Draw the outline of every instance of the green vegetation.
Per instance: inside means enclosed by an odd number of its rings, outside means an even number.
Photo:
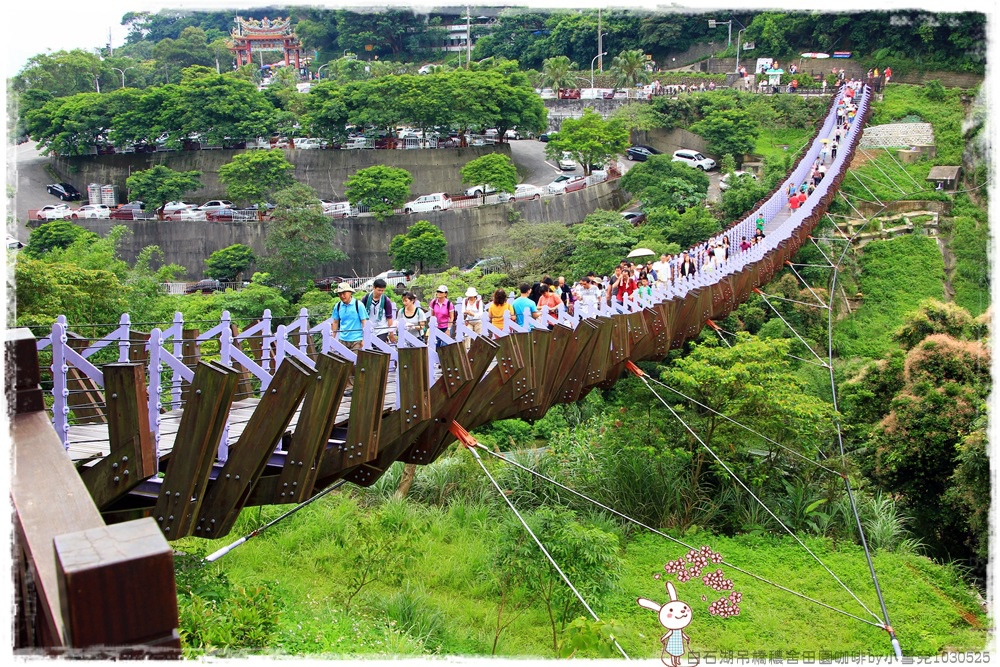
[[[404,169],[382,165],[375,165],[358,171],[348,178],[345,189],[345,195],[352,206],[365,206],[374,216],[380,222],[393,214],[395,209],[401,207],[410,196],[410,186],[413,181],[412,175]]]
[[[132,199],[144,202],[149,210],[158,209],[169,201],[182,200],[185,194],[201,188],[202,184],[200,178],[202,174],[198,171],[178,172],[163,165],[157,165],[149,169],[134,172],[126,179],[126,184]]]
[[[408,228],[405,234],[401,234],[394,237],[389,246],[388,253],[392,260],[393,269],[415,269],[423,274],[425,266],[432,267],[440,267],[446,265],[448,260],[446,248],[447,241],[443,232],[431,223],[426,221],[417,221]]]
[[[903,316],[916,308],[926,298],[942,299],[944,271],[943,260],[934,240],[920,235],[905,235],[890,240],[872,241],[865,246],[858,263],[858,289],[865,301],[852,318],[840,321],[834,329],[834,346],[840,357],[860,356],[879,359],[891,349],[891,333],[901,325]]]
[[[486,194],[486,185],[490,186],[498,192],[514,193],[517,182],[517,170],[511,159],[506,155],[498,153],[492,153],[469,161],[461,169],[463,183],[473,186],[483,186],[482,195]]]
[[[580,118],[567,118],[562,122],[558,134],[547,143],[545,152],[550,159],[557,160],[565,153],[570,154],[574,160],[583,166],[584,174],[589,175],[594,168],[598,168],[625,151],[629,141],[628,131],[615,117],[607,120],[588,106]]]
[[[294,167],[285,157],[282,150],[275,149],[266,151],[249,151],[235,155],[231,161],[219,168],[218,179],[225,187],[230,198],[238,202],[261,205],[278,190],[290,186],[295,182],[292,174]]]

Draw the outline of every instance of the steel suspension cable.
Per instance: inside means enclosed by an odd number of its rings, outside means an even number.
[[[475,447],[467,445],[468,449],[498,492],[513,512],[525,529],[535,542],[546,558],[555,569],[562,579],[594,619],[596,622],[601,620],[578,591],[542,543],[529,526],[507,495],[501,488],[484,464]],[[616,639],[612,638],[613,643],[626,660],[631,660]]]
[[[697,550],[694,546],[686,543],[606,505],[547,476],[489,449],[478,442],[476,446],[488,454],[552,484],[592,504],[597,507],[670,541],[691,550]],[[720,564],[749,577],[795,596],[866,624],[881,628],[882,624],[877,624],[849,612],[842,610],[776,583],[742,568],[723,559]]]
[[[823,366],[828,365],[811,347],[785,319],[781,314],[767,298],[758,288],[754,288],[754,290],[786,325],[806,348],[812,353]]]
[[[881,621],[839,578],[829,567],[825,565],[813,551],[789,528],[753,492],[711,448],[698,435],[680,416],[649,384],[647,376],[643,373],[640,377],[646,385],[649,390],[673,415],[684,427],[709,453],[744,490],[751,495],[778,524],[782,528],[825,570],[831,575],[857,603],[877,620]]]
[[[815,465],[839,477],[843,476],[841,472],[827,467],[817,461],[815,461],[796,451],[743,424],[720,412],[719,412],[659,380],[647,375],[646,377],[651,381],[675,393],[698,406],[709,411],[718,416],[780,448],[787,451],[791,454],[800,458],[807,462]]]

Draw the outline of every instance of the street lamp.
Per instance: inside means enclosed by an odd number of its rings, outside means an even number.
[[[592,59],[591,74],[591,89],[595,88],[594,87],[594,64],[598,58],[607,55],[607,52],[600,53]]]
[[[319,67],[316,74],[317,76],[317,80],[321,80],[321,76],[320,73],[323,68],[331,64],[332,61],[324,64]]]
[[[732,19],[728,21],[719,21],[712,19],[708,19],[708,28],[716,28],[717,24],[721,24],[723,23],[727,24],[728,28],[727,49],[731,44],[731,29]]]
[[[605,32],[600,34],[598,40],[598,52],[604,52],[603,43],[603,37],[608,36],[609,33]],[[603,72],[603,59],[601,58],[599,62],[598,69],[599,71]]]
[[[736,53],[736,67],[735,65],[736,72],[739,72],[739,66],[740,51],[741,41],[741,35],[745,28],[738,30],[737,48]]]
[[[122,80],[122,88],[126,87],[125,86],[125,71],[135,68],[132,66],[130,66],[123,69],[112,67],[111,69],[120,73]]]
[[[95,84],[96,92],[100,93],[99,79],[99,75],[94,75],[95,80]]]

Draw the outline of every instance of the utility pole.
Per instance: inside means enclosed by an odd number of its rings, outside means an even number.
[[[467,5],[467,17],[466,15],[467,23],[467,50],[466,67],[468,70],[471,60],[471,9],[469,5]]]
[[[598,54],[603,54],[604,52],[602,41],[603,34],[602,34],[601,11],[598,7],[598,48],[597,50]],[[598,58],[598,69],[603,73],[603,55],[599,55]]]

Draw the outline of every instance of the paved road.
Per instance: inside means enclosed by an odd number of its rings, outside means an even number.
[[[60,203],[58,198],[48,194],[45,189],[46,184],[53,182],[53,178],[45,168],[48,163],[48,158],[39,154],[36,148],[35,142],[30,141],[25,143],[8,147],[8,166],[15,171],[16,190],[11,214],[16,221],[16,234],[8,230],[21,241],[26,243],[30,231],[26,225],[28,209],[38,209],[47,204]]]

